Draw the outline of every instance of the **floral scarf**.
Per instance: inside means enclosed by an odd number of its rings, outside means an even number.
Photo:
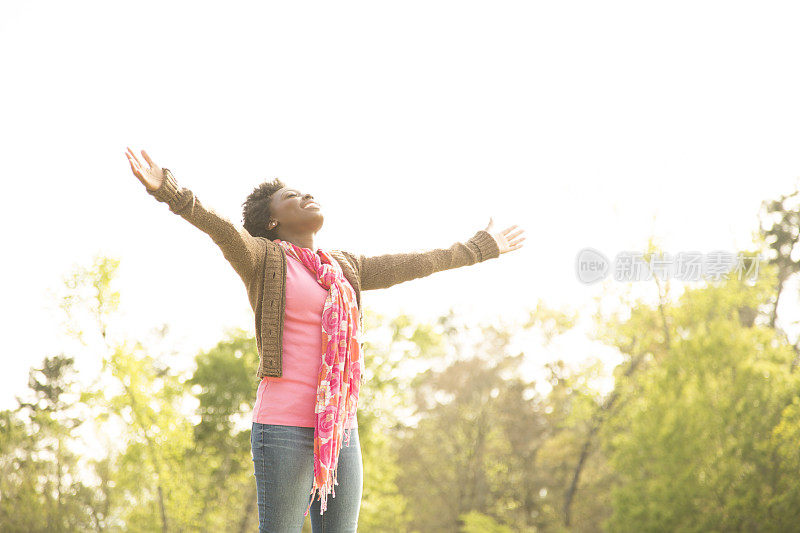
[[[339,452],[343,442],[349,446],[350,431],[344,429],[345,424],[356,412],[362,376],[362,360],[360,343],[361,319],[354,290],[343,274],[341,267],[326,251],[319,249],[315,253],[308,249],[280,239],[274,239],[286,253],[302,262],[316,278],[321,287],[328,290],[321,317],[322,330],[321,365],[319,370],[315,414],[314,449],[314,477],[309,505],[304,515],[308,515],[315,491],[319,495],[321,506],[320,515],[326,510],[328,492],[335,496],[335,490]]]

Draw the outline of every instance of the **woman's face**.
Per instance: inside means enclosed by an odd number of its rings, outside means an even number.
[[[287,232],[293,233],[314,232],[318,231],[322,226],[324,218],[320,207],[311,193],[302,193],[294,188],[285,186],[272,195],[270,202],[271,220],[277,221],[279,234],[282,229]]]

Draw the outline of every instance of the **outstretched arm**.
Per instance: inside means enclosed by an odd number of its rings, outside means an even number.
[[[519,236],[523,229],[509,236],[509,231],[517,226],[512,227],[497,233],[492,232],[492,220],[486,230],[478,230],[471,238],[464,242],[456,242],[448,248],[439,248],[427,251],[371,256],[348,254],[357,267],[361,282],[361,290],[368,290],[386,288],[399,283],[427,276],[435,272],[473,264],[497,257],[502,253],[519,248],[524,237],[511,241],[512,237]]]
[[[228,219],[205,207],[189,189],[179,186],[170,171],[155,164],[143,149],[142,154],[147,163],[143,165],[129,148],[126,153],[133,172],[145,186],[148,193],[159,201],[166,203],[170,210],[209,235],[247,286],[253,278],[259,263],[264,256],[265,244],[260,238],[254,237],[244,228],[238,228]]]

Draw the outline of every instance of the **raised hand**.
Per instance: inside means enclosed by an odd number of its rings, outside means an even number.
[[[522,247],[522,243],[525,239],[525,236],[519,237],[525,230],[522,229],[512,232],[518,225],[513,225],[501,231],[495,231],[493,224],[493,217],[490,217],[490,221],[485,230],[491,234],[498,243],[499,253],[502,254]]]
[[[125,153],[130,163],[133,173],[148,190],[152,191],[159,188],[163,181],[163,172],[162,168],[155,164],[145,151],[141,150],[142,155],[148,164],[144,166],[129,147]]]

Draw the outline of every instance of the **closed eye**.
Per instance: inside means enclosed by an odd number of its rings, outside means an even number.
[[[298,196],[299,194],[300,193],[296,193],[292,192],[293,193],[288,193],[285,198],[290,198],[294,196]],[[309,197],[313,199],[314,197],[313,195],[309,195]]]

